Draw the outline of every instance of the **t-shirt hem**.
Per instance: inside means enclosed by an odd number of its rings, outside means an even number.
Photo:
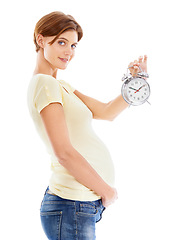
[[[62,192],[56,189],[52,186],[49,186],[50,191],[60,197],[64,199],[76,201],[95,201],[101,199],[101,197],[95,194],[92,194],[94,193],[87,195],[89,194],[83,193],[80,195],[82,196],[78,195],[73,195],[65,193]]]

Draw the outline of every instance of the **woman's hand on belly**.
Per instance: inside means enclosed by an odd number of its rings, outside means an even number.
[[[117,191],[116,189],[111,187],[108,191],[105,192],[105,196],[103,197],[102,198],[102,203],[104,207],[107,207],[116,201],[118,197]]]

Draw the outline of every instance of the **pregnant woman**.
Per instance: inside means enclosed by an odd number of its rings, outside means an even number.
[[[30,113],[39,134],[46,146],[51,158],[51,166],[52,174],[42,202],[40,212],[42,225],[47,238],[51,240],[93,240],[96,238],[95,233],[95,225],[101,218],[103,211],[117,199],[117,192],[114,186],[114,167],[109,152],[103,143],[97,136],[92,128],[92,119],[97,119],[112,120],[128,106],[121,95],[108,103],[103,103],[81,93],[75,89],[69,84],[61,79],[57,79],[57,73],[58,69],[64,70],[75,55],[75,48],[83,36],[83,32],[81,27],[72,16],[59,12],[53,12],[41,18],[36,24],[34,34],[34,42],[36,47],[37,57],[36,66],[28,88],[28,104]],[[139,65],[146,72],[147,58],[145,55],[144,58],[140,57],[138,61],[132,62],[131,74],[135,75],[139,70]]]

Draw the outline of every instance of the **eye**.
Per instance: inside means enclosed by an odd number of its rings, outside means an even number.
[[[74,49],[78,46],[75,44],[74,44],[70,46],[72,47],[70,48]]]
[[[66,45],[65,44],[65,42],[63,41],[59,41],[58,44],[62,46]]]

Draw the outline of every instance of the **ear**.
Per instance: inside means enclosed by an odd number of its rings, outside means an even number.
[[[44,37],[40,34],[38,34],[36,38],[36,41],[38,45],[42,48],[44,48]]]

